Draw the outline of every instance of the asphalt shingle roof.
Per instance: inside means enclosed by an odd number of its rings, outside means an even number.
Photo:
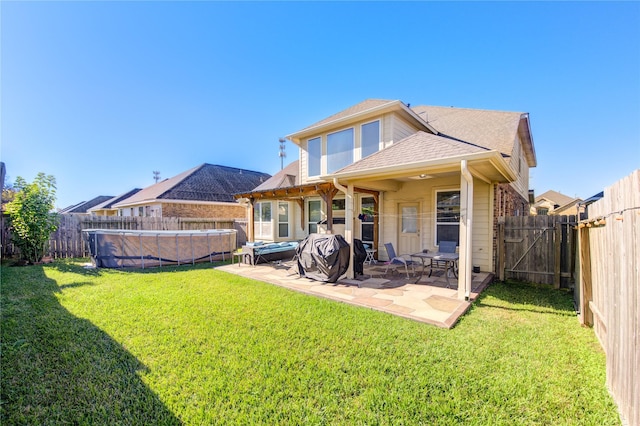
[[[299,159],[291,163],[275,174],[273,176],[257,187],[252,190],[255,191],[261,191],[273,189],[286,188],[295,187],[293,186],[299,185]]]
[[[481,152],[487,152],[488,149],[452,139],[431,134],[423,131],[420,131],[397,142],[385,149],[377,152],[367,157],[340,170],[335,173],[347,173],[391,167],[445,158],[453,157]]]
[[[324,124],[357,114],[370,109],[375,108],[388,103],[395,102],[391,100],[373,99],[368,99],[330,116],[307,127],[299,131],[301,132],[313,127],[320,126]]]
[[[90,210],[94,210],[111,209],[113,205],[125,199],[130,197],[141,190],[140,188],[135,188],[123,194],[114,197],[89,209]]]
[[[418,114],[440,133],[452,137],[500,152],[509,156],[513,155],[514,143],[523,112],[512,112],[433,106],[420,106],[412,107],[412,110]]]
[[[60,211],[60,213],[87,213],[89,209],[106,201],[110,200],[114,196],[98,196],[88,201],[77,204],[66,208]]]
[[[172,200],[195,201],[226,202],[235,202],[233,195],[237,193],[250,191],[271,177],[269,174],[260,172],[218,165],[214,165],[206,163],[143,189],[137,193],[116,205],[121,206],[153,200]]]

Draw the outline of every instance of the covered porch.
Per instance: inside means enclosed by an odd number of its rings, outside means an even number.
[[[447,289],[447,281],[442,270],[430,277],[424,276],[416,283],[418,275],[406,276],[403,270],[391,271],[384,275],[385,264],[364,264],[364,274],[351,279],[345,278],[334,284],[315,281],[298,275],[291,261],[260,264],[255,266],[232,264],[224,265],[216,269],[279,286],[303,293],[372,309],[445,328],[452,328],[463,314],[469,309],[472,303],[494,278],[492,273],[483,272],[472,275],[472,289],[469,300],[460,300],[457,296],[457,278],[450,277],[451,286]]]

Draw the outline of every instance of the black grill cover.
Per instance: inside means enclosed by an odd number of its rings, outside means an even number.
[[[300,275],[312,279],[319,281],[334,283],[347,271],[349,265],[350,255],[350,246],[341,235],[325,234],[311,234],[301,242],[296,251],[298,258],[298,266]]]
[[[363,265],[366,258],[366,249],[362,241],[358,239],[354,239],[354,273],[363,275]]]

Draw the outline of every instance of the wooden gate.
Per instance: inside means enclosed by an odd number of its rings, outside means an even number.
[[[501,280],[509,278],[524,281],[548,284],[552,284],[557,288],[573,288],[574,284],[575,262],[576,216],[516,216],[514,217],[502,217],[498,219],[497,264],[497,272]]]

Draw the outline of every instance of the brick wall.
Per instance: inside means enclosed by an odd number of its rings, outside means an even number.
[[[528,201],[508,183],[494,185],[494,198],[493,221],[493,260],[494,270],[496,273],[498,268],[497,261],[497,219],[501,216],[528,216],[530,211],[530,205]]]
[[[230,219],[237,218],[246,218],[246,207],[241,205],[227,204],[229,205],[221,204],[212,205],[200,204],[191,204],[167,203],[162,205],[162,217],[204,218]]]

